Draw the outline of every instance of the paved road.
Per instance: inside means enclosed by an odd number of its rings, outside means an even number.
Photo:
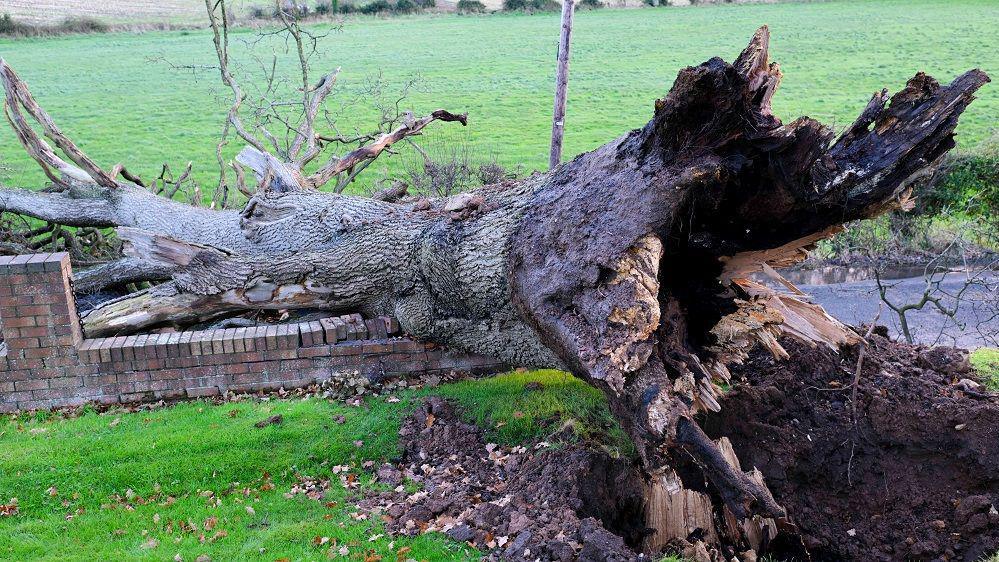
[[[999,296],[983,287],[976,286],[965,291],[955,321],[936,311],[932,304],[927,304],[921,311],[908,311],[907,316],[913,337],[918,343],[949,345],[972,348],[997,345],[999,338]],[[877,312],[880,301],[876,284],[873,280],[824,285],[798,285],[801,290],[808,293],[832,315],[844,322],[853,325],[870,322]],[[884,282],[893,286],[888,293],[888,299],[895,304],[915,303],[921,299],[926,284],[921,277]],[[886,325],[894,336],[900,336],[898,317],[885,306],[878,324]],[[941,286],[944,292],[956,294],[964,284],[961,274],[953,273],[947,276]],[[989,284],[995,287],[999,280],[999,274],[989,277]],[[942,303],[949,308],[953,307],[954,299],[945,297]]]

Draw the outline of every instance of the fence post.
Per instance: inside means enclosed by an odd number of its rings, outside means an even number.
[[[550,169],[556,167],[561,161],[566,103],[570,45],[575,0],[563,0],[559,48],[557,58],[556,83],[554,103],[553,120],[549,165]]]

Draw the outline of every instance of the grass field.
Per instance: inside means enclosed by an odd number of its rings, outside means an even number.
[[[668,89],[679,68],[718,55],[732,60],[759,24],[770,24],[774,57],[786,74],[774,108],[785,120],[806,114],[843,127],[860,111],[872,92],[886,85],[894,91],[921,69],[944,80],[975,66],[999,75],[999,53],[993,35],[999,24],[999,3],[992,0],[857,0],[843,1],[579,12],[576,19],[567,120],[566,155],[591,149],[648,120],[654,100]],[[322,40],[316,70],[343,66],[339,92],[329,107],[354,98],[374,75],[383,74],[386,92],[397,92],[404,82],[420,75],[420,86],[406,101],[419,113],[442,107],[471,114],[467,129],[435,124],[426,142],[467,145],[475,155],[528,171],[545,167],[550,126],[551,98],[558,14],[507,14],[477,17],[425,16],[349,20],[344,29]],[[100,35],[0,41],[0,54],[12,63],[60,125],[90,154],[108,168],[119,161],[148,178],[166,161],[176,168],[193,159],[197,179],[210,186],[215,179],[214,150],[226,102],[213,70],[176,70],[153,59],[164,58],[175,64],[210,65],[213,55],[210,36],[203,31]],[[988,136],[999,110],[999,91],[994,84],[985,87],[958,129],[960,146],[969,148]],[[8,167],[7,184],[41,186],[42,178],[7,128],[0,132],[0,161]],[[256,32],[247,30],[234,34],[234,50],[251,78],[261,75],[246,52],[268,55],[277,44],[271,39],[249,45]],[[370,122],[374,112],[362,103],[346,109],[341,126]],[[369,168],[368,181],[400,172],[399,157]],[[281,54],[278,66],[294,71],[290,54]],[[231,155],[240,147],[232,142],[227,149]]]
[[[372,486],[372,469],[361,466],[369,460],[379,464],[398,455],[398,429],[402,418],[428,391],[398,393],[399,403],[371,397],[361,409],[314,399],[214,404],[196,401],[158,410],[133,413],[86,414],[74,419],[41,416],[0,419],[0,505],[17,498],[18,514],[0,517],[0,560],[82,561],[99,560],[172,560],[177,553],[187,562],[204,553],[216,560],[377,560],[366,556],[374,553],[386,561],[403,560],[467,560],[479,558],[477,552],[438,534],[413,539],[384,537],[379,522],[354,520],[355,505],[349,497]],[[611,419],[600,392],[562,373],[544,371],[504,375],[483,382],[450,384],[432,391],[460,402],[472,420],[490,429],[489,438],[502,445],[547,437],[569,422],[580,437],[614,448],[622,443],[620,430],[606,431]],[[288,493],[298,476],[333,479],[334,484],[322,502]],[[358,490],[344,490],[332,468],[345,465],[357,476]],[[285,418],[282,424],[256,429],[253,423],[279,413]],[[532,381],[542,382],[544,390],[526,392],[523,385]],[[320,547],[312,542],[318,536],[332,539]],[[347,421],[340,426],[332,418],[344,415]],[[348,557],[340,557],[340,547],[348,547]]]
[[[155,23],[188,24],[198,23],[204,19],[205,4],[203,0],[9,0],[5,0],[0,6],[0,14],[8,13],[17,21],[38,25],[56,24],[68,17],[84,17],[95,18],[106,23],[151,24]],[[239,9],[243,8],[244,1],[238,0],[232,3]]]

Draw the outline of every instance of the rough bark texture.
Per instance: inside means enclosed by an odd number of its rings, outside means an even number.
[[[656,103],[650,123],[544,174],[486,187],[447,199],[389,202],[315,191],[316,180],[267,168],[270,158],[253,158],[259,179],[280,178],[280,188],[260,190],[240,213],[203,211],[162,200],[133,185],[75,188],[55,194],[0,192],[3,209],[78,224],[121,226],[129,258],[173,275],[169,282],[94,309],[83,319],[89,336],[130,333],[165,323],[190,323],[246,309],[312,308],[394,315],[410,334],[472,352],[491,354],[510,364],[567,369],[606,392],[614,413],[634,439],[648,468],[662,467],[678,452],[693,457],[735,517],[785,515],[763,483],[734,465],[692,418],[699,410],[718,410],[715,387],[757,342],[779,357],[788,355],[776,338],[787,334],[807,343],[833,348],[860,338],[816,307],[747,280],[746,275],[799,259],[805,247],[835,232],[845,221],[874,216],[902,203],[913,179],[931,169],[951,146],[956,120],[988,77],[974,69],[945,86],[920,73],[889,100],[886,91],[876,94],[856,122],[836,141],[832,130],[807,117],[783,125],[769,107],[782,73],[767,57],[769,33],[762,27],[733,65],[718,58],[681,71],[668,95]],[[379,140],[381,150],[405,135]]]

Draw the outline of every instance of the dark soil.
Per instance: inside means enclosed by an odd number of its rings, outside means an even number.
[[[504,448],[484,442],[481,430],[460,420],[451,404],[439,398],[429,398],[404,424],[400,433],[405,454],[400,465],[385,465],[377,471],[379,481],[397,487],[406,477],[422,484],[422,491],[410,495],[401,488],[367,497],[359,506],[380,517],[391,532],[413,535],[436,530],[486,551],[488,560],[539,560],[629,561],[642,558],[627,546],[624,538],[639,541],[645,528],[641,524],[642,480],[631,461],[617,460],[580,446],[539,444],[529,447]]]
[[[712,437],[728,436],[745,468],[759,467],[778,502],[785,506],[802,535],[787,541],[796,551],[770,544],[769,560],[940,560],[977,561],[999,550],[999,407],[999,399],[972,383],[966,352],[949,348],[928,349],[889,342],[875,332],[867,350],[857,395],[856,424],[851,405],[851,389],[857,358],[857,348],[840,354],[783,341],[795,360],[777,361],[760,351],[732,372],[740,382],[724,399],[722,411],[701,421]],[[644,535],[642,473],[631,461],[611,458],[577,443],[508,448],[486,443],[481,429],[463,422],[449,402],[432,397],[407,419],[400,433],[404,452],[400,462],[377,469],[378,480],[396,489],[367,496],[359,505],[394,533],[409,534],[438,531],[484,551],[488,560],[643,560],[635,549]],[[407,479],[420,483],[421,491],[410,494],[400,485]],[[722,552],[739,552],[738,545],[723,545]],[[800,544],[810,552],[802,557]]]
[[[778,361],[760,352],[732,373],[745,379],[724,401],[722,411],[704,422],[709,434],[731,438],[744,468],[756,465],[765,475],[768,486],[799,527],[813,560],[948,560],[976,561],[999,550],[999,431],[999,399],[976,388],[967,378],[970,374],[966,352],[949,348],[930,349],[893,343],[875,334],[867,351],[857,396],[856,424],[852,422],[851,389],[857,358],[857,349],[840,354],[786,343],[795,361]]]

